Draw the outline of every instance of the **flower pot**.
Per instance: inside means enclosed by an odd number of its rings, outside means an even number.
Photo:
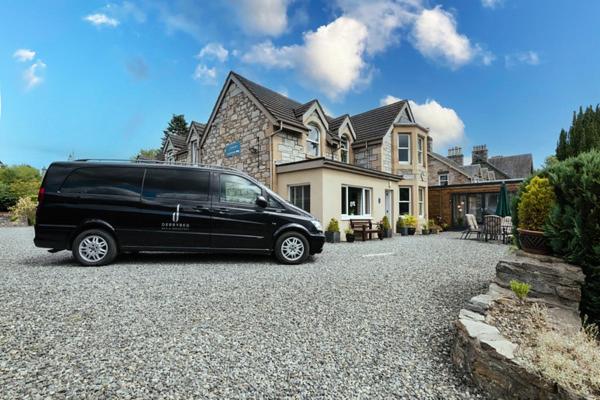
[[[340,241],[340,233],[338,232],[326,232],[328,231],[325,232],[326,242],[331,243],[339,243]]]
[[[422,230],[422,235],[428,235],[431,233],[427,230]]]
[[[522,250],[530,253],[543,255],[547,255],[551,253],[551,251],[548,245],[547,239],[542,231],[535,231],[523,229],[517,229],[518,233],[519,240]]]
[[[406,227],[402,227],[401,229],[400,227],[400,231],[399,233],[403,236],[409,235],[408,234],[408,228]]]
[[[414,235],[416,231],[416,228],[410,227],[408,229],[407,227],[408,233],[408,235]]]
[[[393,229],[385,229],[384,232],[385,237],[388,238],[392,238],[394,234],[393,231]]]
[[[355,241],[355,235],[353,234],[346,234],[346,241],[350,243],[351,243]]]

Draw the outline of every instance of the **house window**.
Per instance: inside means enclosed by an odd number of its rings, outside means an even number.
[[[399,133],[398,136],[398,158],[399,162],[404,163],[410,163],[410,134]]]
[[[404,215],[411,214],[411,187],[399,187],[399,215]]]
[[[347,186],[342,186],[341,191],[341,200],[342,202],[341,207],[343,216],[365,216],[369,217],[371,213],[371,189],[367,188]]]
[[[196,164],[197,162],[197,143],[196,141],[192,141],[191,146],[191,162],[192,164]]]
[[[289,201],[294,205],[310,213],[310,185],[301,185],[297,186],[289,186]]]
[[[448,174],[440,174],[439,177],[439,185],[441,186],[448,185],[449,181],[449,179]]]
[[[312,156],[320,156],[320,131],[313,125],[309,126],[309,131],[307,141],[307,153]]]
[[[421,188],[418,189],[418,200],[419,216],[424,218],[425,214],[425,189],[421,187]]]
[[[349,144],[348,137],[344,135],[343,135],[341,139],[341,148],[340,152],[341,160],[342,162],[347,163],[349,162]]]
[[[424,146],[424,139],[420,137],[419,136],[417,143],[418,147],[417,145],[418,164],[420,165],[424,165],[423,161],[424,159],[424,152],[423,154]]]

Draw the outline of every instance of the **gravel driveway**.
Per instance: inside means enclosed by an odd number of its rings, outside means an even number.
[[[451,324],[464,302],[482,291],[493,275],[495,264],[508,250],[507,246],[458,240],[456,234],[405,237],[362,243],[326,245],[324,252],[302,266],[277,265],[271,258],[154,254],[120,257],[117,263],[108,267],[88,268],[78,266],[67,252],[52,254],[33,246],[31,228],[1,228],[0,239],[0,399],[9,398],[181,398],[378,398],[445,399],[482,398],[451,366],[449,354],[453,332]]]

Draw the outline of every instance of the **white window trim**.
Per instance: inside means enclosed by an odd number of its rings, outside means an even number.
[[[398,138],[400,135],[404,135],[408,137],[408,147],[401,147],[399,141],[398,139],[398,142],[397,146],[398,162],[401,164],[411,164],[412,160],[411,148],[412,138],[410,133],[398,133]],[[401,149],[407,149],[408,151],[408,161],[404,161],[400,160],[398,149],[399,150]]]
[[[346,163],[350,163],[350,150],[349,152],[350,145],[350,141],[347,135],[345,134],[341,136],[340,149],[340,161]],[[342,155],[345,150],[346,154],[346,161],[343,161],[343,157]],[[343,145],[345,139],[346,144],[346,148],[344,150]]]
[[[449,174],[440,174],[438,177],[438,183],[441,187],[442,185],[442,176],[445,176],[446,178],[446,185],[449,184]]]
[[[424,138],[419,136],[417,139],[417,160],[419,165],[424,165]]]
[[[191,162],[192,164],[196,164],[197,162],[197,143],[196,141],[192,141],[191,144]]]
[[[308,129],[313,128],[317,131],[318,135],[317,141],[310,140],[309,137],[311,136],[307,136],[306,142],[309,143],[316,143],[317,145],[317,155],[309,153],[308,149],[308,145],[306,151],[307,149],[306,154],[311,157],[320,157],[321,155],[321,130],[316,126],[312,124],[308,126],[310,127]]]
[[[425,216],[425,197],[426,193],[425,192],[425,188],[419,186],[418,191],[418,209],[419,217],[424,218]],[[421,193],[423,194],[422,199],[421,197]]]
[[[398,198],[398,211],[400,216],[405,215],[412,215],[412,187],[410,186],[401,186],[399,187]],[[408,203],[409,207],[409,211],[408,214],[400,214],[400,203]],[[400,193],[400,189],[408,189],[409,196],[409,200],[400,200],[401,198]]]
[[[365,198],[366,200],[365,192],[368,191],[370,192],[369,199],[371,203],[369,208],[372,213],[373,189],[369,187],[365,187],[350,185],[341,185],[346,191],[346,210],[350,209],[349,208],[348,199],[348,188],[350,187],[358,189],[362,189],[361,204],[361,210],[365,210],[365,204],[366,206]],[[355,215],[345,214],[341,214],[341,220],[360,219],[371,219],[371,213],[367,214]]]
[[[294,184],[288,185],[288,200],[291,204],[295,204],[292,202],[291,195],[292,188],[299,187],[304,187],[308,186],[312,192],[311,184],[309,183],[302,183],[300,184]],[[303,189],[303,194],[302,192],[303,200],[305,194]],[[310,201],[310,197],[309,195],[309,199]],[[303,209],[305,208],[299,207]],[[309,212],[311,211],[306,211]]]

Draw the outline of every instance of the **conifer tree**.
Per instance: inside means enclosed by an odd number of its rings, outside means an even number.
[[[179,135],[185,137],[188,133],[189,127],[187,123],[183,114],[179,115],[174,114],[168,124],[167,128],[163,131],[164,135],[162,141],[162,146],[164,146],[167,137],[171,134]]]
[[[573,113],[573,118],[571,126],[567,132],[563,128],[559,135],[556,151],[556,156],[560,161],[594,149],[600,149],[600,106],[593,107],[589,106],[585,110],[581,106],[578,111]]]

